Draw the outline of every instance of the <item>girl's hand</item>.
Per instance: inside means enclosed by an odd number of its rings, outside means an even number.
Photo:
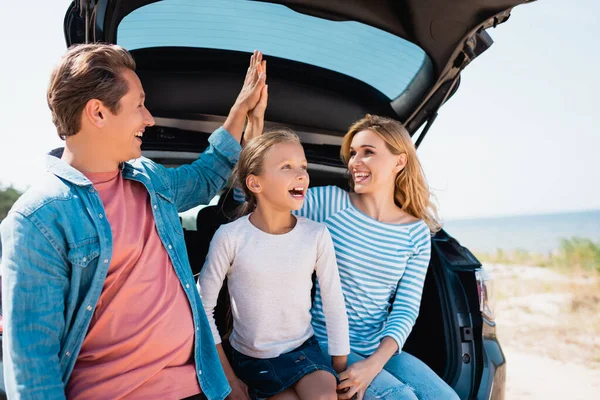
[[[351,399],[356,395],[356,400],[362,400],[367,388],[383,368],[368,359],[366,359],[355,363],[338,375],[341,382],[338,386],[338,399]]]
[[[247,114],[254,110],[260,100],[262,91],[265,85],[266,79],[266,61],[262,61],[262,52],[256,50],[251,57],[250,63],[244,82],[243,86],[234,105],[234,106],[243,111]]]
[[[234,379],[229,380],[229,384],[232,389],[231,393],[227,397],[228,400],[250,400],[248,392],[248,387],[243,381],[236,377],[232,378]]]
[[[347,368],[347,361],[348,357],[346,356],[332,356],[332,365],[335,371],[339,374],[346,370]]]
[[[216,349],[222,366],[226,376],[229,384],[232,389],[231,393],[227,397],[227,399],[232,400],[250,400],[247,387],[245,383],[237,377],[232,368],[228,360],[222,345],[221,343],[216,345]]]
[[[242,137],[242,133],[249,113],[256,108],[261,99],[264,88],[266,84],[266,62],[262,60],[262,52],[255,51],[251,58],[249,67],[247,71],[243,86],[223,126],[239,143]]]
[[[242,146],[243,145],[254,138],[259,136],[262,134],[264,127],[264,118],[268,100],[268,85],[265,85],[261,91],[259,100],[255,107],[248,112],[247,117],[247,123],[243,138]],[[257,67],[257,73],[266,75],[266,60],[261,60]]]

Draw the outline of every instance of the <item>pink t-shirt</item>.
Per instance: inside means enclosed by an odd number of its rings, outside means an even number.
[[[194,325],[190,306],[182,286],[156,230],[148,192],[141,183],[124,179],[118,170],[110,173],[91,173],[85,175],[92,181],[102,200],[113,235],[113,255],[101,295],[66,390],[67,398],[74,399],[158,398],[163,399],[180,399],[197,394],[201,391],[196,375],[193,355],[194,345]]]

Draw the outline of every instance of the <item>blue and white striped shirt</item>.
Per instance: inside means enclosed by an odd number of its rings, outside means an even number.
[[[326,224],[333,239],[349,322],[350,344],[353,352],[366,356],[371,355],[378,347],[383,337],[390,336],[402,348],[418,316],[424,282],[431,254],[431,238],[428,226],[422,221],[405,224],[389,224],[378,221],[364,214],[352,205],[347,192],[334,186],[312,188],[308,190],[303,208],[294,213]],[[312,311],[314,332],[320,342],[328,341],[319,285],[317,289]],[[393,305],[390,313],[390,301],[395,294]]]

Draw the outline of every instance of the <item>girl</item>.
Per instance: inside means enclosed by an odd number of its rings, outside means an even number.
[[[302,217],[292,216],[291,211],[301,209],[309,182],[306,159],[298,137],[289,130],[278,130],[251,140],[241,152],[234,178],[245,194],[244,216],[219,228],[212,240],[206,262],[200,274],[198,285],[224,370],[232,387],[232,399],[247,399],[245,383],[248,387],[250,396],[254,398],[291,399],[337,399],[335,371],[344,371],[349,350],[348,324],[332,241],[326,226]],[[219,293],[225,277],[227,277],[233,317],[233,329],[229,338],[232,349],[230,364],[224,352],[214,318],[214,311]],[[321,321],[329,339],[328,353],[334,357],[332,363],[324,356],[315,338],[311,322],[311,291],[313,270],[320,283]]]

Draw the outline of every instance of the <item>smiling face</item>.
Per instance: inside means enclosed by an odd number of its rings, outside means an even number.
[[[275,144],[268,151],[263,161],[260,175],[249,175],[245,181],[249,189],[254,192],[258,200],[259,207],[265,206],[274,208],[279,211],[288,211],[297,210],[302,207],[309,182],[309,176],[307,170],[307,161],[301,143],[287,141]]]
[[[395,155],[390,150],[387,144],[381,136],[371,130],[367,129],[356,133],[352,139],[349,151],[348,168],[351,175],[355,192],[360,194],[371,193],[376,193],[380,191],[393,192],[395,185],[395,180],[397,175],[402,169],[406,163],[406,154]]]
[[[106,157],[110,158],[118,163],[137,158],[141,156],[141,150],[142,136],[146,127],[154,125],[154,119],[144,105],[145,97],[141,82],[135,72],[125,68],[122,72],[122,77],[127,83],[128,89],[127,93],[120,99],[118,112],[114,114],[108,109],[103,109],[103,115],[104,123],[101,129]]]

